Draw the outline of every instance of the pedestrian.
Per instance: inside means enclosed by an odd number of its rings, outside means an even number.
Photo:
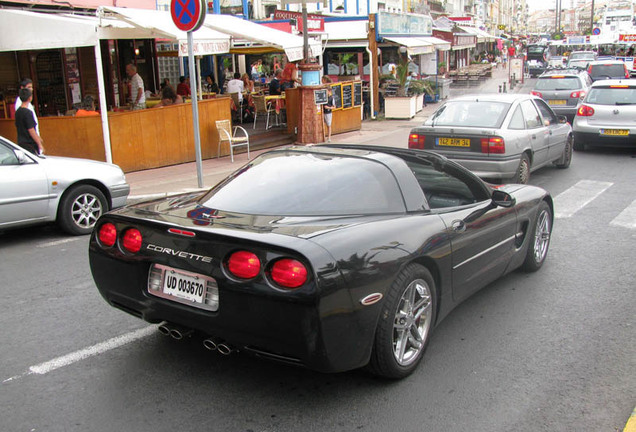
[[[126,72],[130,79],[130,84],[131,92],[130,97],[132,102],[131,107],[132,110],[138,110],[146,108],[146,104],[144,84],[142,79],[138,73],[136,66],[132,64],[128,64],[126,67]]]
[[[24,78],[20,84],[20,89],[26,88],[34,92],[33,81],[29,78]],[[36,124],[35,129],[39,136],[40,135],[38,118],[33,105],[31,101],[30,103],[29,101],[28,108],[33,114]],[[22,104],[22,102],[18,96],[15,101],[14,112],[18,110]]]
[[[323,116],[324,122],[327,128],[326,140],[329,144],[331,141],[332,119],[332,111],[335,107],[335,100],[332,91],[332,87],[328,85],[327,90],[327,102],[323,106]]]
[[[25,88],[19,89],[19,97],[21,104],[15,113],[15,123],[17,131],[17,137],[18,145],[28,151],[36,155],[43,154],[44,150],[43,141],[36,129],[36,125],[35,116],[29,107],[32,100],[33,93],[31,89]]]
[[[180,81],[178,85],[177,84],[176,94],[184,98],[189,97],[190,97],[191,91],[189,77],[181,76],[180,75],[179,81]]]

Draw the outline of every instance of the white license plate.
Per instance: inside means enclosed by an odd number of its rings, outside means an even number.
[[[190,272],[155,263],[150,270],[148,284],[148,292],[153,295],[181,303],[200,308],[214,311],[218,310],[218,287],[215,279],[209,276]]]

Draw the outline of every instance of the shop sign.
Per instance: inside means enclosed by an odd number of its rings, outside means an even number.
[[[619,41],[632,43],[636,42],[636,34],[619,34]]]
[[[397,36],[431,36],[432,32],[433,22],[430,16],[411,14],[403,14],[384,12],[382,11],[377,13],[376,20],[376,26],[377,30],[376,37],[379,40],[384,37]]]
[[[461,47],[465,46],[468,47],[475,46],[476,42],[476,37],[474,36],[462,36],[454,34],[453,46],[457,47]]]
[[[568,37],[567,38],[567,44],[580,45],[587,43],[589,43],[589,35],[588,37],[584,36],[570,36]]]
[[[286,20],[295,19],[297,23],[297,28],[301,33],[303,30],[303,26],[302,13],[293,11],[276,10],[274,14],[274,20]],[[309,33],[314,32],[324,32],[324,17],[314,14],[307,14],[307,24]]]
[[[230,45],[229,40],[194,40],[192,47],[193,55],[198,56],[220,54],[228,53],[230,49]],[[179,56],[184,57],[188,57],[188,45],[187,40],[179,40]]]

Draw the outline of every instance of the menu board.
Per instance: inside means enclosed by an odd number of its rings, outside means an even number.
[[[348,83],[350,84],[343,84],[342,87],[342,107],[344,108],[348,108],[352,107],[352,84]]]
[[[333,85],[332,86],[332,93],[334,98],[335,104],[336,109],[341,108],[342,108],[343,105],[342,100],[342,84],[335,84]]]
[[[314,90],[314,96],[315,104],[318,105],[326,104],[328,100],[327,97],[327,89],[317,89],[319,90]]]
[[[354,105],[359,107],[362,103],[362,83],[360,82],[355,82],[354,85]]]

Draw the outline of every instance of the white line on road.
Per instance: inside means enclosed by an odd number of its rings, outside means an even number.
[[[52,371],[72,364],[93,356],[95,356],[148,336],[156,331],[156,326],[149,326],[111,339],[66,355],[48,361],[37,365],[31,366],[28,371],[20,375],[5,379],[3,383],[10,382],[28,375],[35,374],[42,375]]]
[[[70,237],[72,238],[68,238],[49,242],[40,244],[35,247],[39,248],[43,248],[46,247],[55,246],[79,240],[80,240],[84,237]]]
[[[633,201],[630,206],[626,208],[614,219],[610,223],[611,226],[625,227],[631,229],[636,229],[636,201]]]
[[[582,180],[555,197],[555,218],[569,218],[592,201],[603,192],[613,185],[613,183],[588,180]]]

